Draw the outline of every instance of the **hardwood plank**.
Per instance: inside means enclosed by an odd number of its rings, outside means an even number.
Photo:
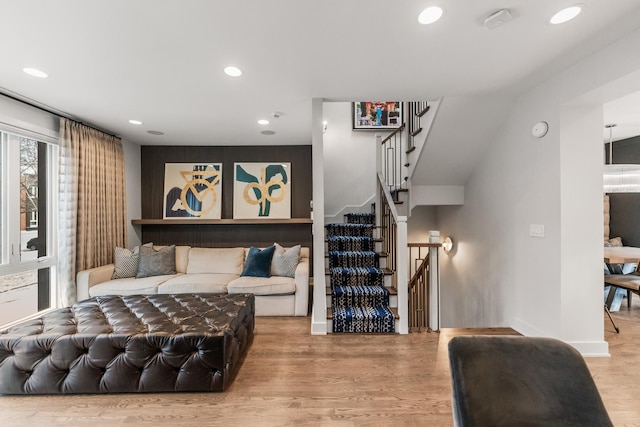
[[[336,334],[313,336],[309,334],[310,318],[279,318],[257,317],[255,339],[234,383],[225,393],[183,393],[53,396],[0,396],[0,412],[3,426],[31,426],[74,425],[108,426],[130,424],[165,426],[190,426],[217,425],[223,426],[322,425],[351,426],[408,425],[451,426],[452,422],[447,343],[453,336],[467,334],[515,334],[513,330],[502,328],[467,329],[444,329],[439,333],[417,333],[406,335],[356,335]],[[623,301],[621,312],[612,313],[622,332],[616,334],[604,313],[605,338],[610,344],[611,358],[588,358],[587,362],[615,425],[638,425],[640,406],[637,401],[640,388],[640,298],[636,297],[630,310]]]

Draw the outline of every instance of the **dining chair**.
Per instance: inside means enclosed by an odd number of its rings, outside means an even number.
[[[613,426],[595,383],[581,354],[570,345],[556,339],[536,337],[510,336],[490,336],[477,335],[453,337],[448,345],[452,387],[453,426],[538,426],[550,427],[559,426]]]

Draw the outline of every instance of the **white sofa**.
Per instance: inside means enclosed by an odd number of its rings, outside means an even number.
[[[190,293],[253,293],[255,297],[255,308],[256,316],[306,316],[308,312],[309,272],[309,248],[303,247],[300,251],[300,259],[295,271],[295,277],[272,276],[267,278],[240,276],[243,270],[248,248],[200,248],[185,246],[176,246],[175,254],[176,262],[176,274],[155,276],[140,278],[130,278],[112,279],[114,264],[107,265],[78,272],[76,279],[78,300],[104,295],[163,294]]]

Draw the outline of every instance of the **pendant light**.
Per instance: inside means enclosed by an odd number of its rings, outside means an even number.
[[[633,193],[640,192],[640,164],[613,164],[613,140],[612,136],[613,128],[617,126],[616,124],[608,124],[604,127],[609,129],[609,163],[604,165],[604,173],[603,177],[604,189],[604,193]]]

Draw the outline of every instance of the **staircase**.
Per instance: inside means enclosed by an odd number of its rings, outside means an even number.
[[[396,333],[397,309],[391,307],[391,301],[397,306],[397,294],[394,289],[385,286],[385,276],[390,277],[390,272],[380,267],[381,259],[386,257],[376,250],[376,240],[374,236],[375,224],[375,213],[354,213],[345,215],[346,223],[328,224],[324,227],[326,231],[329,284],[327,288],[327,306],[332,307],[326,311],[329,324],[328,331],[336,333]]]

